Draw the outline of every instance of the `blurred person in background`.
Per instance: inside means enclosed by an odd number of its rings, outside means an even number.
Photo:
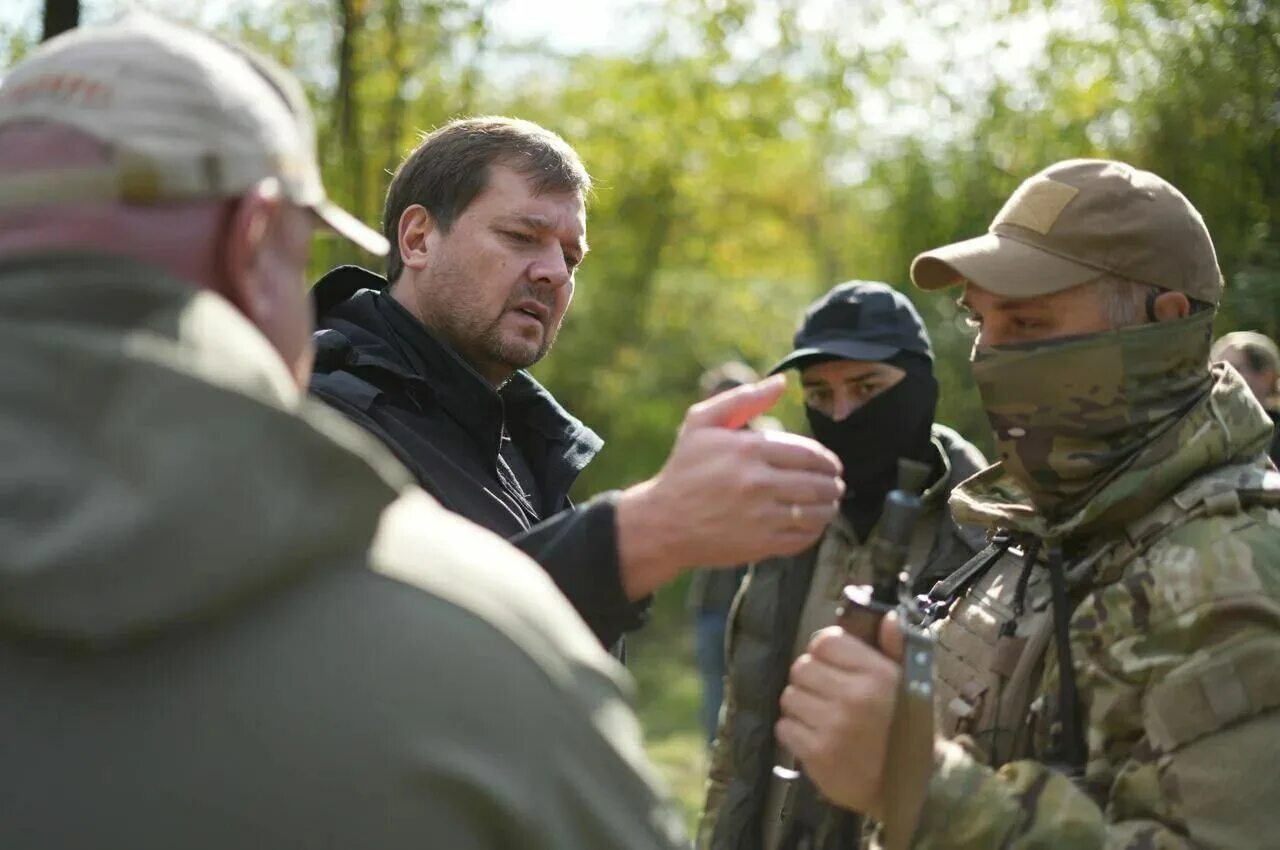
[[[316,162],[311,115],[296,81],[271,63],[206,36],[141,15],[115,25],[67,33],[36,48],[0,80],[0,645],[0,709],[5,735],[0,770],[0,848],[344,848],[546,848],[672,850],[679,843],[679,820],[651,778],[620,670],[537,565],[498,538],[436,505],[377,441],[304,394],[311,362],[311,317],[304,276],[314,226],[322,222],[375,254],[387,250],[381,237],[326,200]]]
[[[695,658],[702,686],[701,713],[700,717],[708,745],[714,741],[723,694],[725,639],[725,629],[731,605],[746,571],[746,565],[731,569],[702,569],[692,572],[687,603],[694,620]],[[728,361],[703,373],[698,383],[702,399],[708,399],[741,386],[752,384],[759,380],[759,376],[751,367],[740,361]],[[782,430],[781,423],[772,417],[758,415],[744,427],[760,430]]]
[[[794,338],[794,349],[771,372],[797,371],[803,389],[805,410],[813,435],[842,459],[846,488],[839,512],[816,544],[799,555],[754,563],[735,603],[729,626],[726,703],[714,753],[702,823],[699,828],[700,846],[720,850],[779,847],[783,835],[796,828],[808,835],[814,850],[858,847],[861,825],[856,815],[817,799],[811,785],[781,780],[770,771],[775,764],[793,768],[794,760],[773,734],[791,664],[805,649],[813,633],[834,623],[843,586],[871,581],[870,546],[886,494],[897,485],[899,458],[918,460],[930,469],[921,515],[909,551],[913,588],[923,591],[970,559],[985,543],[981,530],[956,525],[946,502],[954,487],[987,464],[981,453],[956,432],[933,421],[939,392],[925,323],[907,297],[883,283],[857,281],[840,284],[810,305]]]
[[[1263,407],[1274,425],[1280,424],[1280,351],[1273,340],[1263,334],[1251,331],[1239,331],[1226,334],[1215,342],[1210,355],[1212,361],[1229,363],[1242,375],[1254,396]],[[1269,454],[1272,462],[1280,465],[1280,428],[1273,433]]]
[[[426,136],[397,169],[387,193],[383,229],[391,245],[385,278],[354,265],[334,269],[314,288],[319,325],[314,393],[381,439],[444,506],[507,538],[541,564],[605,646],[616,646],[622,634],[641,626],[653,590],[694,567],[733,568],[752,559],[802,550],[818,536],[832,515],[840,494],[839,463],[829,451],[802,436],[739,429],[778,399],[783,383],[750,384],[690,409],[663,468],[650,480],[573,506],[568,495],[573,482],[602,446],[602,439],[560,405],[526,370],[550,351],[574,294],[577,270],[587,254],[585,201],[592,182],[576,152],[561,137],[531,122],[499,117],[456,119]]]

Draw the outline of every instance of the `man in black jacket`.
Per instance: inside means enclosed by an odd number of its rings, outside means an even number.
[[[317,363],[311,391],[379,436],[445,506],[508,538],[540,563],[606,646],[642,623],[646,597],[658,586],[693,566],[731,566],[767,556],[799,551],[814,541],[833,514],[842,488],[837,458],[815,442],[796,436],[735,430],[774,402],[783,389],[781,381],[750,385],[691,408],[666,464],[657,476],[621,493],[605,494],[573,509],[567,496],[574,479],[603,445],[599,437],[560,406],[525,370],[549,351],[572,296],[575,270],[587,251],[584,202],[591,180],[575,152],[557,135],[528,122],[500,117],[455,121],[430,134],[403,162],[389,187],[383,229],[392,245],[386,279],[354,266],[336,269],[316,284]]]

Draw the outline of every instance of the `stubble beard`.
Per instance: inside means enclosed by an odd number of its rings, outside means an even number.
[[[469,282],[459,270],[451,266],[438,271],[432,287],[437,295],[435,299],[420,298],[420,314],[422,321],[479,372],[486,376],[505,371],[504,382],[510,373],[536,364],[549,352],[557,337],[560,323],[543,322],[540,342],[535,344],[522,335],[503,333],[502,322],[515,305],[526,299],[535,300],[552,310],[552,304],[527,283],[518,286],[509,297],[498,314],[490,319],[479,314],[479,306],[471,293]]]
[[[512,371],[527,368],[537,363],[547,354],[554,342],[558,332],[558,327],[548,327],[547,323],[542,323],[541,341],[535,345],[527,338],[504,334],[500,325],[512,306],[508,303],[497,318],[485,325],[475,337],[477,350],[490,361],[510,367]],[[526,294],[520,294],[511,300],[514,304],[528,297],[537,297]]]

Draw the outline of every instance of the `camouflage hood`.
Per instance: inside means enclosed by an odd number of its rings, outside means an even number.
[[[1067,393],[1047,401],[1048,413],[1027,406],[1008,417],[989,409],[1003,460],[965,482],[952,493],[951,506],[956,520],[1029,533],[1041,538],[1086,537],[1140,517],[1191,478],[1216,466],[1248,460],[1267,449],[1272,424],[1236,371],[1220,365],[1205,369],[1211,314],[1203,312],[1164,329],[1154,325],[1103,335],[1112,341],[1111,358],[1130,358],[1119,367],[1095,349],[1079,352],[1101,358],[1081,372],[1095,377],[1088,382],[1091,390],[1108,385],[1110,406]],[[1030,429],[1070,407],[1079,413],[1074,432],[1057,438],[1066,445],[1047,450],[1043,459],[1036,459],[1006,435],[1009,429]],[[1079,475],[1084,485],[1066,498],[1046,500],[1037,479],[1062,468],[1064,463],[1093,464],[1093,476]],[[1090,453],[1089,423],[1097,423],[1098,433],[1110,438],[1117,451]],[[1007,372],[1009,394],[1024,390],[1030,398],[1038,397],[1026,382],[1036,376]],[[1172,333],[1179,339],[1152,346],[1159,333]],[[1041,372],[1041,381],[1061,390],[1063,382]],[[1104,381],[1108,365],[1118,374],[1115,382]],[[1153,354],[1159,350],[1167,361],[1161,369]],[[975,376],[983,366],[981,354],[975,361]],[[1127,419],[1116,413],[1129,402]],[[1027,424],[1016,424],[1020,413]]]

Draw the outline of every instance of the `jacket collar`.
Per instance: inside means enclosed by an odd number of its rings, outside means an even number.
[[[335,269],[319,281],[313,291],[320,326],[340,331],[353,349],[348,359],[352,366],[381,370],[428,394],[469,433],[495,462],[505,421],[534,430],[549,443],[564,443],[563,459],[574,473],[581,471],[603,446],[603,440],[564,408],[527,371],[519,370],[497,391],[454,350],[439,339],[384,291],[388,284],[384,278],[359,267],[345,266]]]

